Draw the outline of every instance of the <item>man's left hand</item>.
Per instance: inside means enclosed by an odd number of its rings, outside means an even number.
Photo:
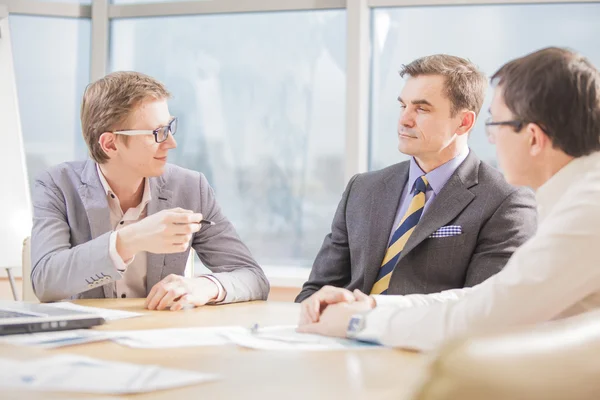
[[[171,274],[156,284],[151,290],[146,298],[145,307],[150,310],[163,310],[168,308],[172,311],[176,311],[180,310],[186,306],[201,306],[216,299],[218,294],[218,288],[216,284],[209,279],[201,277],[191,278],[187,278],[179,275]]]
[[[362,312],[367,311],[375,307],[375,303],[371,298],[356,290],[354,294],[357,298],[356,302],[348,303],[340,303],[329,305],[322,313],[318,321],[320,322],[301,325],[298,326],[297,331],[303,333],[307,333],[318,334],[326,336],[345,337],[349,323],[353,315]]]

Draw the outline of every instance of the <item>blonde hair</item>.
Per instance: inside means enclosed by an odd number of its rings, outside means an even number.
[[[92,159],[100,164],[104,163],[108,160],[108,156],[102,149],[99,143],[99,139],[102,133],[122,129],[119,125],[125,123],[132,112],[140,103],[147,99],[153,99],[158,100],[170,98],[171,94],[162,83],[155,79],[142,73],[125,71],[111,73],[88,85],[84,93],[81,108],[81,117],[82,133]]]

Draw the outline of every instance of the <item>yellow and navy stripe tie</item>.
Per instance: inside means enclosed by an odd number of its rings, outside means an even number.
[[[370,294],[387,294],[390,280],[393,270],[408,240],[418,223],[422,215],[426,199],[425,193],[430,187],[426,177],[421,175],[415,182],[414,195],[408,209],[400,222],[391,239],[381,266],[375,283]]]

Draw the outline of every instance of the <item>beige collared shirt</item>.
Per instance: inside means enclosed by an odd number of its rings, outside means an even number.
[[[141,252],[135,255],[132,259],[124,261],[118,253],[116,249],[116,232],[126,226],[139,221],[147,216],[147,205],[151,199],[151,194],[148,179],[145,179],[143,196],[139,205],[134,208],[129,208],[124,214],[121,208],[120,202],[118,198],[111,188],[99,167],[97,163],[97,169],[100,180],[106,194],[110,211],[110,222],[113,232],[110,237],[109,252],[111,260],[123,278],[116,281],[116,297],[141,298],[146,298],[146,292],[147,256],[146,252]]]
[[[147,206],[151,199],[151,194],[149,180],[145,177],[144,190],[141,202],[137,207],[129,209],[123,214],[119,199],[110,187],[98,165],[96,164],[97,172],[104,190],[107,196],[110,212],[110,221],[113,232],[110,237],[109,249],[109,253],[111,260],[121,275],[122,279],[115,281],[116,297],[120,298],[124,297],[131,298],[145,298],[147,291],[146,283],[147,267],[147,253],[142,251],[129,260],[124,261],[117,251],[116,246],[116,232],[126,226],[132,224],[141,220],[147,216]],[[225,289],[218,279],[211,275],[200,275],[210,280],[218,287],[218,293],[216,299],[210,303],[219,303],[225,298],[226,294]]]
[[[536,192],[540,223],[536,234],[516,251],[501,272],[473,288],[455,289],[431,295],[376,296],[378,306],[366,315],[366,327],[356,338],[397,347],[431,349],[450,338],[475,332],[492,331],[511,326],[539,323],[578,314],[600,307],[600,254],[597,249],[600,244],[600,152],[589,156],[575,159],[565,166]]]

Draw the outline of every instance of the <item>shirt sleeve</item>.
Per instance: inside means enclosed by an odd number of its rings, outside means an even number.
[[[199,277],[207,278],[208,279],[212,281],[218,288],[218,293],[216,299],[210,302],[212,304],[219,303],[223,301],[226,295],[226,292],[223,286],[217,278],[211,275],[200,275]]]
[[[458,297],[436,295],[439,301],[429,301],[436,296],[426,295],[427,300],[414,306],[403,307],[379,306],[366,316],[365,325],[371,340],[390,346],[426,350],[432,349],[447,339],[475,332],[492,331],[506,327],[544,322],[558,317],[583,311],[573,307],[591,294],[600,291],[600,271],[596,249],[600,239],[600,212],[598,208],[600,187],[595,192],[582,185],[579,190],[570,190],[540,226],[537,234],[514,253],[505,268],[496,275]]]
[[[124,273],[128,266],[132,263],[136,256],[134,256],[128,260],[124,261],[117,251],[116,246],[117,232],[112,232],[109,239],[109,254],[110,258],[118,272],[122,274]]]
[[[400,308],[407,308],[427,305],[431,305],[437,303],[441,303],[453,300],[457,300],[471,291],[474,287],[467,287],[465,288],[460,288],[443,291],[438,293],[426,294],[396,295],[374,295],[377,306],[394,306]]]

